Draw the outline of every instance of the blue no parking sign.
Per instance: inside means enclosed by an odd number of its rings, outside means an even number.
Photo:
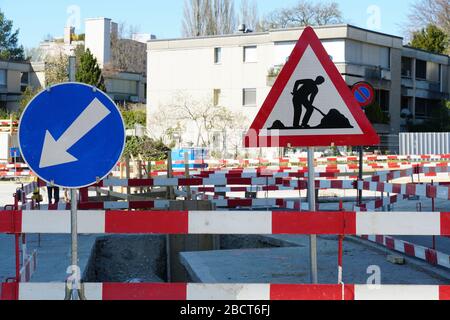
[[[88,186],[107,176],[118,162],[124,149],[125,141],[125,129],[123,120],[119,110],[112,100],[104,93],[94,87],[79,83],[66,83],[53,86],[39,93],[27,106],[22,116],[19,127],[19,144],[22,156],[33,172],[45,181],[54,185],[67,188],[79,188]]]

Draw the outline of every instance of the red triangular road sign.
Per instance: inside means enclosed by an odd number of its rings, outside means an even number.
[[[303,32],[288,61],[280,73],[273,87],[260,110],[245,138],[245,147],[259,147],[336,146],[376,145],[380,143],[380,138],[370,123],[347,85],[312,28],[308,26]]]

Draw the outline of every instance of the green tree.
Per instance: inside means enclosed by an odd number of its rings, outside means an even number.
[[[133,129],[135,128],[135,124],[140,124],[138,125],[146,126],[146,112],[143,110],[129,110],[122,108],[121,107],[121,112],[127,129]]]
[[[96,87],[103,91],[106,91],[106,89],[102,72],[98,64],[97,60],[92,54],[88,48],[84,53],[81,54],[80,59],[80,63],[77,69],[76,75],[75,77],[77,82],[85,83]]]
[[[33,89],[32,87],[28,86],[27,86],[25,90],[22,94],[22,96],[19,103],[19,108],[17,112],[14,115],[15,118],[20,119],[21,116],[24,110],[31,100],[43,89],[39,88],[41,87]]]
[[[123,156],[132,156],[136,157],[140,156],[146,161],[156,161],[163,160],[167,159],[167,154],[171,149],[164,144],[161,140],[154,140],[146,136],[142,137],[127,137],[126,145]]]
[[[371,123],[378,124],[389,124],[390,118],[389,120],[389,116],[384,113],[378,103],[375,102],[365,108],[365,113],[368,119]]]
[[[412,47],[441,54],[445,53],[448,48],[449,44],[449,38],[447,34],[435,25],[431,24],[427,26],[427,27],[413,33],[413,37],[411,43]]]
[[[11,60],[25,60],[23,47],[18,45],[18,40],[19,30],[13,30],[13,22],[5,18],[4,14],[0,9],[0,59]]]

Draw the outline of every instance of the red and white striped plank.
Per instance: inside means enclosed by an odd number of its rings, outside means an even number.
[[[315,185],[316,189],[355,189],[355,181],[351,180],[316,180]],[[301,189],[303,190],[307,188],[307,181],[303,180],[293,179],[289,179],[285,178],[282,185],[285,187],[289,187],[297,190]]]
[[[265,159],[261,158],[255,159],[241,159],[243,160],[230,159],[214,160],[216,159],[194,160],[189,160],[189,164],[198,164],[221,165],[254,165],[266,163],[271,163],[275,164],[282,163],[305,163],[308,159],[305,157],[290,157],[288,158],[283,158]],[[412,156],[390,155],[385,156],[377,155],[372,156],[364,156],[363,160],[366,161],[412,161],[416,162],[427,161],[444,161],[450,159],[450,155],[424,155]],[[360,159],[356,156],[347,156],[345,157],[328,157],[316,158],[315,161],[319,163],[342,162],[356,162]],[[167,161],[163,160],[161,161],[153,161],[150,163],[154,166],[162,166],[167,165]],[[173,161],[173,164],[185,164],[185,161],[181,160]]]
[[[363,212],[372,211],[383,208],[383,207],[394,204],[402,200],[407,199],[407,196],[396,195],[392,195],[394,196],[386,197],[373,201],[368,202],[359,206],[355,204],[354,210]]]
[[[288,170],[278,172],[272,171],[248,172],[213,172],[215,173],[207,172],[202,172],[199,174],[192,174],[192,176],[200,178],[221,178],[219,179],[228,178],[287,178],[291,177],[302,178],[308,178],[308,173],[301,170]],[[323,178],[334,178],[338,175],[334,172],[316,172],[314,177]]]
[[[344,210],[349,211],[353,211],[354,209],[354,203],[343,202],[342,206],[338,203],[316,203],[316,211],[340,211]],[[285,200],[284,203],[283,207],[287,209],[293,210],[304,211],[308,211],[309,209],[309,205],[306,200],[302,202],[299,200]]]
[[[23,266],[20,270],[20,282],[30,282],[32,277],[35,272],[37,268],[37,252],[35,249],[32,254],[27,257]]]
[[[409,196],[419,196],[423,197],[439,199],[450,200],[450,186],[439,186],[427,184],[396,184],[380,182],[372,182],[358,181],[358,189],[361,190],[383,192],[398,194]]]
[[[106,179],[97,184],[98,187],[109,187],[113,186],[120,187],[141,187],[164,186],[194,186],[217,185],[253,185],[257,186],[274,185],[280,185],[284,182],[282,178],[210,178],[157,178],[153,179]]]
[[[32,172],[29,170],[23,170],[21,171],[0,171],[0,177],[27,177],[32,175]]]
[[[249,301],[304,300],[450,300],[450,286],[428,285],[337,285],[269,284],[201,284],[187,283],[172,284],[164,283],[160,284],[140,283],[136,284],[108,283],[84,283],[84,292],[87,299],[92,301],[111,300],[144,300],[211,301]],[[22,300],[26,301],[37,300],[63,300],[65,296],[65,283],[9,283],[3,285],[2,300]]]
[[[306,235],[310,234],[325,235],[376,235],[380,234],[399,235],[427,235],[450,236],[450,213],[384,212],[365,213],[345,212],[301,212],[241,211],[133,211],[129,212],[119,211],[79,211],[78,216],[78,232],[82,234],[256,234],[291,234]],[[0,215],[0,233],[19,233],[66,234],[70,233],[70,211],[2,211]]]
[[[379,244],[388,248],[395,251],[403,253],[409,256],[417,258],[425,261],[433,265],[438,265],[450,269],[450,255],[428,248],[405,241],[401,240],[388,236],[361,236],[363,239]]]

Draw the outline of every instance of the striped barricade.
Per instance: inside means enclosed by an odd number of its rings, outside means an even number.
[[[199,301],[205,300],[214,301],[265,301],[288,300],[429,300],[450,300],[450,286],[438,285],[316,285],[290,284],[227,284],[161,283],[157,284],[143,283],[132,284],[110,283],[84,283],[83,290],[87,300],[97,301],[102,300],[148,300]],[[65,296],[65,283],[8,283],[3,285],[2,300],[63,300]]]
[[[119,211],[79,211],[78,216],[78,230],[80,234],[222,234],[255,234],[268,235],[272,234],[323,235],[377,235],[381,234],[392,235],[421,235],[450,236],[450,213],[384,212],[365,213],[359,212],[291,212],[252,211],[248,212],[240,211],[133,211],[129,212]],[[19,233],[66,234],[70,233],[70,211],[5,211],[0,213],[0,233]]]

